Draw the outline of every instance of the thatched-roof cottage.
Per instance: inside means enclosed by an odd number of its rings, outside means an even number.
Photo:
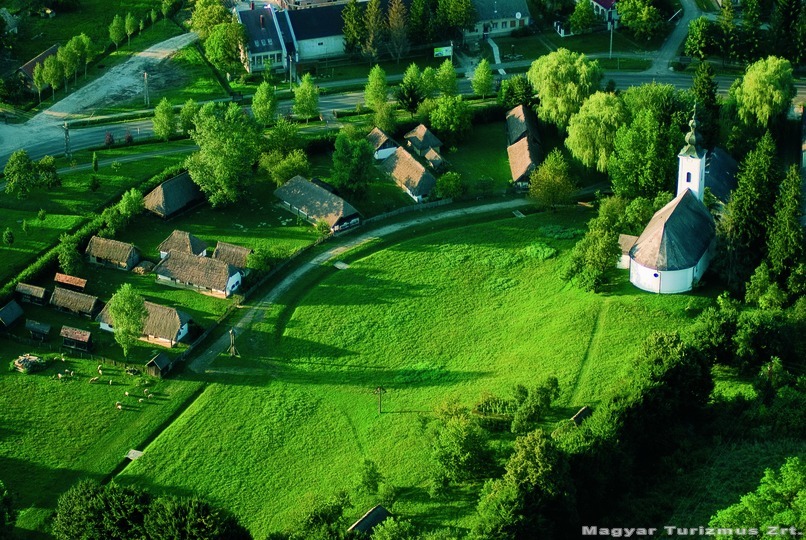
[[[143,331],[140,339],[172,348],[188,334],[191,318],[188,314],[171,307],[161,305],[146,301],[145,306],[147,313],[143,326]],[[99,323],[102,330],[114,332],[113,324],[108,305],[101,311],[96,319]]]
[[[92,345],[91,332],[67,326],[63,326],[60,331],[60,335],[63,339],[63,346],[85,351],[89,351]]]
[[[39,305],[44,305],[47,297],[47,292],[45,288],[20,282],[15,286],[15,292],[22,302],[32,303]]]
[[[98,310],[100,303],[97,297],[58,287],[57,286],[54,290],[50,300],[50,304],[60,310],[92,318]]]
[[[367,136],[367,139],[373,147],[374,151],[374,156],[376,160],[381,160],[385,159],[394,152],[398,145],[389,135],[379,128],[375,127]]]
[[[437,153],[441,153],[442,143],[425,125],[421,124],[405,134],[404,138],[407,142],[408,147],[416,154],[423,157],[430,149],[434,149]]]
[[[191,255],[186,253],[170,251],[154,268],[158,283],[162,283],[183,288],[194,288],[212,296],[228,297],[240,286],[242,279],[242,272],[235,267],[221,261],[210,258]]]
[[[186,231],[174,230],[168,238],[162,242],[158,248],[160,253],[160,258],[165,258],[169,252],[183,253],[202,257],[206,257],[207,244],[203,241]]]
[[[510,167],[512,181],[516,188],[523,189],[528,188],[532,171],[536,168],[536,164],[538,160],[538,150],[536,146],[531,143],[530,138],[526,137],[507,147],[507,151]]]
[[[224,242],[218,241],[213,253],[212,258],[226,263],[243,270],[247,270],[248,257],[253,251],[252,249]]]
[[[273,192],[279,198],[285,207],[314,224],[320,221],[326,222],[334,232],[344,230],[356,226],[360,223],[360,213],[345,200],[314,183],[300,176],[296,176]]]
[[[23,310],[16,301],[12,300],[0,309],[0,327],[8,328],[23,316]]]
[[[88,257],[90,263],[127,270],[131,270],[140,260],[139,251],[131,244],[107,238],[97,236],[93,236],[90,240],[85,252]]]
[[[386,159],[382,164],[383,168],[402,189],[417,202],[421,202],[429,195],[436,184],[436,180],[432,174],[404,148],[398,147],[395,152]]]
[[[144,205],[146,209],[163,218],[167,218],[203,199],[203,195],[198,186],[193,182],[188,173],[185,172],[163,182],[144,197]]]

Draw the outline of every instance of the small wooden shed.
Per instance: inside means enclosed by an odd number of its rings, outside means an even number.
[[[12,300],[10,302],[0,309],[0,328],[8,328],[14,324],[19,319],[23,316],[23,310],[16,301]]]
[[[63,339],[63,346],[84,351],[89,351],[92,345],[91,336],[91,332],[67,326],[63,326],[60,331],[60,335]]]
[[[87,280],[78,277],[60,273],[55,273],[54,281],[57,285],[61,285],[76,291],[82,292],[86,286]]]
[[[146,370],[149,376],[161,378],[165,376],[170,370],[172,366],[171,360],[165,353],[159,353],[151,359],[149,361],[146,365]]]
[[[27,319],[25,324],[25,328],[29,331],[32,339],[40,341],[44,341],[48,339],[51,328],[51,326],[47,324],[36,321],[31,319]]]
[[[45,288],[32,285],[20,282],[16,286],[15,291],[20,301],[40,305],[46,304],[47,292]]]

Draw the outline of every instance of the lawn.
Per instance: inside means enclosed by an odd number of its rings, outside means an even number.
[[[7,487],[15,493],[21,514],[17,522],[19,538],[42,538],[41,531],[60,494],[80,478],[88,477],[101,479],[113,472],[130,448],[142,449],[151,433],[169,420],[183,404],[201,387],[201,383],[175,380],[161,381],[125,374],[120,366],[102,366],[104,384],[88,384],[89,378],[97,375],[95,364],[88,360],[79,360],[68,357],[65,362],[54,361],[46,371],[31,376],[0,369],[0,408],[3,412],[0,442],[0,476]],[[4,340],[2,347],[2,361],[7,362],[29,349]],[[155,397],[137,403],[146,386]],[[124,410],[115,410],[116,401],[123,402]],[[62,373],[64,378],[60,383],[55,373]],[[71,377],[64,370],[72,371],[75,376]],[[127,390],[133,397],[124,396]]]
[[[511,176],[508,159],[507,150],[506,128],[504,122],[493,122],[484,124],[476,124],[465,139],[456,145],[456,150],[443,148],[443,157],[450,163],[449,168],[460,173],[468,186],[470,193],[478,193],[486,191],[505,191],[511,183]],[[481,179],[493,179],[491,182]]]
[[[353,486],[361,458],[374,459],[389,482],[400,489],[391,511],[424,526],[469,526],[475,507],[475,493],[465,486],[453,490],[448,500],[432,501],[427,494],[428,445],[419,426],[437,406],[451,399],[472,406],[485,391],[507,396],[514,383],[530,385],[548,375],[558,376],[562,390],[555,416],[566,419],[583,405],[595,405],[607,389],[629,371],[631,360],[646,335],[653,330],[684,330],[692,319],[686,307],[704,307],[713,301],[708,295],[662,296],[645,294],[631,287],[624,272],[605,294],[584,293],[558,278],[573,240],[556,240],[547,225],[559,225],[564,231],[582,228],[589,214],[576,210],[426,233],[410,231],[400,244],[342,256],[352,266],[343,271],[323,267],[319,276],[273,306],[241,337],[241,359],[222,357],[213,363],[209,390],[149,446],[144,457],[128,466],[118,478],[160,491],[194,490],[231,508],[259,539],[270,531],[292,526],[311,500]],[[349,517],[356,518],[377,502],[372,496],[358,495]],[[384,386],[384,413],[378,416],[373,389]],[[549,248],[560,250],[556,257],[540,260]]]
[[[610,32],[602,32],[566,37],[561,37],[555,32],[549,29],[541,34],[519,38],[505,37],[495,39],[504,60],[521,56],[525,58],[535,58],[558,48],[565,48],[572,51],[586,54],[599,53],[608,53],[610,49]],[[613,37],[613,49],[614,55],[622,52],[638,53],[647,51],[647,47],[633,41],[622,33],[614,32]]]

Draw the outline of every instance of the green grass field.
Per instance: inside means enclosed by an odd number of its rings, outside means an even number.
[[[632,355],[652,330],[685,330],[691,319],[686,307],[709,305],[712,300],[707,293],[674,297],[643,294],[630,286],[624,273],[605,294],[583,293],[557,277],[572,242],[543,236],[549,223],[579,229],[589,214],[575,210],[567,213],[543,214],[433,233],[412,230],[405,241],[382,250],[343,256],[352,266],[343,272],[324,267],[318,277],[269,309],[239,341],[240,359],[221,356],[209,369],[210,389],[148,447],[145,456],[128,467],[118,479],[162,491],[197,491],[233,509],[258,539],[270,531],[292,526],[309,501],[352,486],[362,456],[376,460],[387,479],[401,490],[391,510],[426,527],[439,525],[468,526],[476,503],[471,489],[456,488],[448,501],[431,501],[426,493],[428,449],[417,420],[451,398],[471,406],[485,391],[506,395],[514,383],[533,384],[545,376],[557,375],[563,388],[555,416],[568,417],[582,405],[592,405],[630,368]],[[369,496],[358,496],[349,517],[357,517],[378,501]],[[373,389],[381,384],[387,389],[382,416],[377,414]],[[560,250],[557,257],[540,260],[547,247]]]

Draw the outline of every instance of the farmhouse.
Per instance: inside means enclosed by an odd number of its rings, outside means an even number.
[[[231,265],[242,270],[246,270],[248,266],[248,257],[253,251],[252,249],[224,242],[218,241],[213,253],[212,258]]]
[[[97,297],[58,287],[57,286],[54,290],[50,300],[51,305],[60,310],[92,318],[99,307],[99,302]]]
[[[203,195],[198,186],[193,182],[188,173],[185,172],[163,182],[144,197],[144,206],[148,210],[162,218],[169,218],[182,210],[203,199]]]
[[[377,505],[371,509],[352,525],[348,528],[348,532],[369,536],[371,535],[374,528],[392,515],[381,505]]]
[[[188,334],[191,317],[187,314],[174,308],[145,301],[147,315],[143,325],[142,340],[172,348]],[[114,332],[112,319],[107,304],[96,319],[100,324],[102,330]]]
[[[83,291],[87,284],[87,280],[78,277],[60,273],[56,273],[54,278],[54,282],[58,285],[62,285],[68,288],[79,291]]]
[[[509,146],[525,137],[531,138],[533,143],[540,144],[537,119],[532,109],[523,105],[520,105],[507,112],[506,117],[507,141]]]
[[[20,282],[16,285],[15,290],[16,293],[22,302],[25,302],[40,305],[44,305],[46,302],[47,292],[44,288]]]
[[[194,255],[200,257],[206,257],[207,244],[190,233],[184,231],[174,230],[168,238],[162,242],[158,248],[162,260],[171,252]]]
[[[444,160],[440,154],[432,148],[423,156],[430,167],[435,170],[439,170],[444,164]]]
[[[379,128],[375,127],[367,136],[368,140],[373,147],[374,151],[374,156],[376,160],[381,160],[385,159],[394,152],[398,145],[389,135]]]
[[[507,150],[509,161],[512,181],[516,188],[523,189],[528,188],[531,172],[535,169],[540,156],[540,139],[537,127],[537,120],[533,112],[527,107],[520,105],[507,112],[506,119],[507,138],[508,144]]]
[[[92,345],[91,332],[67,326],[63,326],[60,331],[60,335],[63,339],[63,343],[62,346],[85,351],[90,351]]]
[[[296,53],[295,62],[316,60],[338,56],[345,55],[342,12],[344,5],[327,5],[314,9],[309,9],[286,11],[282,12],[288,20],[293,46]]]
[[[251,73],[263,71],[268,68],[272,69],[283,68],[287,52],[286,47],[281,37],[280,29],[276,19],[278,15],[273,6],[267,5],[266,8],[255,9],[255,3],[251,2],[250,9],[236,11],[237,21],[243,25],[246,37],[246,49],[241,51],[241,58],[246,69]]]
[[[382,162],[382,167],[405,192],[417,202],[422,202],[424,198],[428,197],[432,190],[436,184],[436,180],[433,175],[404,148],[398,147],[395,152]]]
[[[48,337],[51,329],[50,325],[36,321],[31,319],[27,319],[25,325],[26,330],[28,330],[32,339],[40,341],[45,341]]]
[[[48,57],[56,55],[59,47],[58,43],[54,45],[44,51],[28,62],[23,65],[18,69],[18,73],[23,81],[28,87],[33,89],[36,88],[34,84],[33,72],[37,64],[43,64]],[[49,87],[47,85],[41,89]]]
[[[281,200],[283,206],[314,224],[324,220],[333,232],[341,231],[359,225],[361,217],[358,211],[345,200],[322,187],[298,175],[274,191],[275,196]]]
[[[16,301],[12,300],[0,309],[0,326],[6,329],[10,327],[23,316],[23,310]]]
[[[157,282],[183,288],[193,288],[210,295],[224,298],[228,297],[240,286],[242,278],[242,272],[232,266],[221,261],[205,257],[201,257],[181,252],[170,251],[154,268]]]
[[[93,236],[90,240],[85,252],[88,257],[90,263],[126,270],[130,270],[139,262],[140,258],[139,254],[136,248],[131,244],[97,236]]]
[[[515,29],[527,26],[532,22],[526,0],[472,0],[476,13],[476,25],[465,32],[465,38],[478,40],[492,37],[508,35]]]
[[[441,151],[442,143],[425,125],[421,124],[404,135],[404,138],[407,142],[407,146],[413,153],[419,156],[425,156],[430,150],[434,150],[438,155]]]
[[[161,378],[171,370],[172,363],[169,357],[165,354],[161,352],[157,354],[157,355],[150,359],[146,366],[146,371],[149,376]]]

